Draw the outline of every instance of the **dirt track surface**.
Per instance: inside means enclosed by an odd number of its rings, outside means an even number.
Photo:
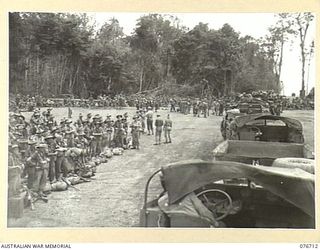
[[[122,156],[115,156],[106,163],[98,166],[96,175],[91,182],[79,184],[75,186],[78,190],[71,188],[63,192],[53,192],[49,197],[49,201],[46,205],[40,201],[36,203],[36,209],[32,211],[28,208],[24,210],[24,216],[19,219],[11,219],[7,222],[9,227],[134,227],[139,225],[139,211],[143,203],[144,187],[148,178],[154,171],[167,164],[182,160],[193,159],[212,160],[212,149],[223,140],[220,133],[220,124],[222,117],[216,116],[196,118],[191,115],[184,115],[177,113],[170,113],[173,121],[172,144],[154,145],[154,136],[142,135],[140,142],[141,146],[140,150],[126,150]],[[286,111],[283,115],[299,119],[303,124],[307,143],[313,147],[313,111]],[[100,113],[104,117],[108,114],[114,116],[119,113],[129,112],[129,118],[135,113],[135,109],[111,110],[97,110],[90,110],[92,114]],[[154,178],[149,194],[149,200],[157,196],[161,190],[158,178]],[[60,119],[67,114],[67,109],[54,109],[53,114]],[[78,116],[79,112],[86,114],[89,110],[72,109],[74,121]],[[168,111],[161,109],[160,113],[164,118]]]

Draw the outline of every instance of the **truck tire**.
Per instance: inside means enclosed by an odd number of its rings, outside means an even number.
[[[273,162],[272,167],[287,168],[293,169],[295,168],[299,168],[303,170],[312,174],[314,174],[314,166],[315,164],[314,160],[310,159],[302,158],[278,158]]]

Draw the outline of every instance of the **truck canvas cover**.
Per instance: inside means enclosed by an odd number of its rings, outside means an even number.
[[[243,126],[250,121],[255,120],[279,120],[283,122],[290,128],[292,128],[299,131],[302,131],[302,124],[297,120],[291,118],[279,116],[270,115],[260,114],[253,114],[251,115],[239,116],[234,119],[236,120],[234,120],[238,128]]]
[[[314,175],[299,169],[290,169],[260,166],[256,166],[235,162],[222,161],[212,162],[199,161],[180,162],[168,165],[162,169],[164,185],[168,195],[169,203],[173,204],[188,194],[203,186],[222,179],[241,178],[247,178],[262,186],[263,188],[280,197],[299,208],[307,214],[313,217],[315,216],[315,203],[314,180]]]

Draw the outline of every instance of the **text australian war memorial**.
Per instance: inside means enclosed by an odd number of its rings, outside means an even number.
[[[314,142],[314,78],[312,69],[314,49],[314,15],[310,13],[282,13],[260,15],[270,21],[268,27],[261,26],[259,30],[265,30],[264,36],[258,38],[253,29],[244,30],[221,15],[216,17],[225,23],[220,26],[200,21],[191,26],[187,15],[180,19],[178,14],[128,14],[134,25],[122,21],[112,14],[10,12],[9,20],[8,184],[7,219],[8,227],[192,227],[235,228],[315,228],[315,165]],[[296,74],[296,82],[289,80],[288,68]],[[299,70],[292,69],[299,64]]]

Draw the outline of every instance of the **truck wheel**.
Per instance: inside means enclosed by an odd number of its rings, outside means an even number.
[[[303,170],[312,174],[314,174],[314,160],[310,159],[300,158],[278,158],[273,162],[272,167],[287,168],[293,169],[295,168],[299,168]]]

